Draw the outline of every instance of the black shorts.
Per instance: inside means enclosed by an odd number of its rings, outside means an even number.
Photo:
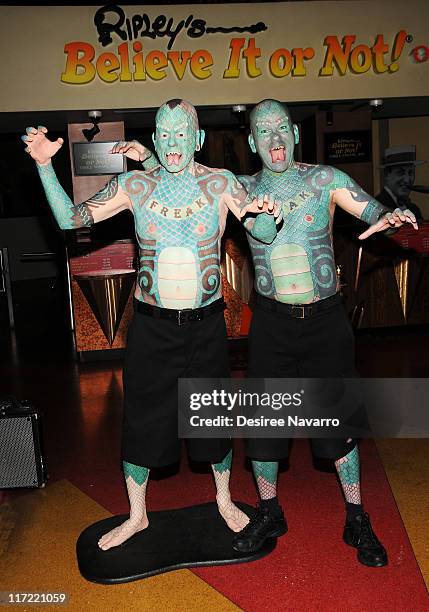
[[[226,328],[223,312],[216,312],[199,321],[191,321],[179,326],[176,321],[154,318],[136,311],[129,327],[123,374],[124,388],[124,414],[122,440],[122,454],[125,461],[144,467],[161,467],[176,462],[180,455],[180,441],[178,437],[178,377],[230,377]],[[231,439],[189,439],[187,443],[190,457],[196,461],[220,462],[231,448]]]
[[[258,295],[249,334],[249,355],[248,378],[323,378],[356,377],[355,363],[354,335],[342,303],[341,297],[337,294],[324,300],[323,308],[307,318],[295,318],[286,312],[284,305]],[[247,439],[246,444],[246,455],[255,460],[266,461],[277,461],[289,455],[289,439]],[[344,456],[353,449],[356,444],[355,439],[348,443],[343,439],[310,439],[313,455],[323,458],[337,459]]]

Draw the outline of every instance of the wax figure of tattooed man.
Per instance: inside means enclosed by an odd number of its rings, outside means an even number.
[[[365,192],[347,175],[332,167],[294,162],[294,148],[299,136],[297,126],[293,125],[287,107],[275,100],[265,100],[258,104],[251,113],[250,148],[259,154],[264,168],[255,176],[238,178],[253,196],[268,191],[282,208],[284,222],[278,227],[264,214],[267,229],[263,242],[248,236],[255,272],[256,303],[249,336],[249,377],[277,377],[332,378],[354,376],[354,337],[339,296],[332,240],[332,223],[336,205],[369,224],[370,228],[358,237],[362,240],[373,233],[410,222],[417,229],[415,216],[410,210],[390,212]],[[387,563],[386,551],[375,535],[361,502],[359,453],[356,440],[328,439],[311,439],[313,454],[334,461],[346,502],[346,520],[343,537],[346,543],[356,547],[359,561],[368,566],[381,566]],[[288,455],[288,440],[251,439],[246,441],[247,454],[251,459],[260,497],[259,512],[240,533],[234,536],[234,549],[244,552],[254,551],[261,547],[267,537],[286,534],[287,526],[276,494],[278,461]]]
[[[156,114],[156,129],[153,139],[160,164],[148,172],[134,171],[121,174],[114,178],[99,192],[81,204],[75,206],[59,184],[50,161],[62,144],[62,138],[53,143],[46,136],[47,128],[28,128],[23,139],[27,146],[26,150],[36,162],[47,198],[57,222],[62,229],[73,229],[99,222],[127,209],[133,213],[139,249],[139,268],[134,300],[134,316],[130,325],[124,367],[124,418],[122,440],[123,465],[130,505],[130,519],[100,539],[99,546],[104,550],[121,544],[134,534],[147,527],[146,490],[150,468],[172,464],[179,459],[179,441],[177,435],[177,378],[182,377],[223,377],[229,375],[226,336],[220,278],[220,243],[229,209],[240,219],[248,213],[266,212],[266,216],[278,217],[278,209],[268,198],[246,202],[247,193],[232,174],[225,170],[211,169],[194,162],[194,154],[203,144],[204,132],[199,129],[195,107],[182,100],[172,100],[161,106]],[[232,503],[229,490],[231,459],[231,440],[189,440],[188,448],[192,459],[211,462],[217,490],[217,502],[220,513],[232,530],[239,531],[247,524],[249,518]],[[250,231],[258,235],[257,216]],[[262,220],[262,235],[266,221]]]

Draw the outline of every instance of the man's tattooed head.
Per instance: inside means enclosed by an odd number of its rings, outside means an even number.
[[[156,129],[153,140],[160,163],[170,172],[177,173],[186,168],[193,160],[194,152],[200,149],[203,143],[205,134],[199,127],[197,114],[194,106],[184,100],[176,99],[164,103],[158,110],[156,116]]]
[[[275,172],[283,172],[294,162],[294,146],[299,142],[299,135],[297,126],[293,124],[288,108],[283,104],[275,100],[268,99],[258,103],[252,111],[250,117],[251,133],[249,136],[249,143],[253,152],[257,152],[261,158],[263,166]]]

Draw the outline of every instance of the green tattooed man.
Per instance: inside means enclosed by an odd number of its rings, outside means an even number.
[[[178,460],[180,447],[177,432],[177,379],[181,377],[224,377],[229,375],[226,334],[220,272],[220,243],[229,209],[239,220],[249,213],[264,213],[276,223],[281,219],[278,208],[267,196],[250,202],[244,188],[230,172],[208,168],[194,161],[194,152],[203,145],[204,133],[199,127],[195,107],[182,100],[171,100],[160,107],[156,116],[156,128],[153,139],[159,162],[149,171],[132,171],[115,176],[103,189],[83,203],[75,205],[63,190],[55,175],[51,159],[63,144],[62,139],[52,142],[46,136],[47,128],[28,128],[24,140],[27,151],[35,161],[47,198],[57,222],[63,230],[93,225],[126,209],[133,214],[139,250],[138,278],[134,296],[134,316],[130,325],[124,367],[124,415],[122,441],[123,467],[130,504],[130,517],[121,525],[102,537],[98,545],[104,550],[117,546],[148,526],[146,507],[146,490],[150,468],[165,466]],[[231,441],[209,440],[189,440],[188,449],[193,460],[211,462],[215,480],[219,512],[232,530],[238,532],[247,524],[248,518],[231,500],[229,485],[231,462]],[[246,227],[258,239],[265,239],[253,218]]]
[[[347,175],[333,167],[298,163],[294,159],[294,147],[298,140],[298,127],[293,124],[287,106],[273,100],[264,100],[252,110],[249,143],[252,151],[259,154],[263,167],[255,176],[238,178],[255,197],[268,190],[282,209],[284,222],[278,228],[266,214],[258,217],[259,227],[265,224],[264,242],[248,235],[255,271],[256,304],[249,336],[249,377],[310,378],[334,378],[354,375],[354,337],[339,296],[332,240],[333,215],[337,206],[371,226],[358,238],[363,239],[376,232],[409,222],[417,229],[415,217],[411,211],[396,209],[392,213],[366,193]],[[387,563],[386,551],[375,535],[361,502],[359,455],[356,440],[326,439],[312,439],[311,444],[314,455],[334,460],[346,503],[346,521],[343,538],[346,543],[357,548],[359,562],[371,567],[382,566]],[[243,552],[259,550],[266,538],[286,534],[287,525],[276,494],[278,461],[288,455],[288,440],[251,439],[246,441],[247,456],[251,459],[260,497],[259,511],[244,529],[234,537],[234,549]]]

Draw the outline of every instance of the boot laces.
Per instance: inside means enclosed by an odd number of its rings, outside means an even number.
[[[270,516],[268,511],[258,507],[257,512],[254,517],[253,517],[242,531],[242,534],[248,533],[250,531],[258,530],[266,524],[267,520]]]
[[[362,518],[360,525],[359,544],[363,544],[367,546],[376,547],[374,546],[379,546],[379,542],[375,534],[372,529],[367,512],[361,516]]]

